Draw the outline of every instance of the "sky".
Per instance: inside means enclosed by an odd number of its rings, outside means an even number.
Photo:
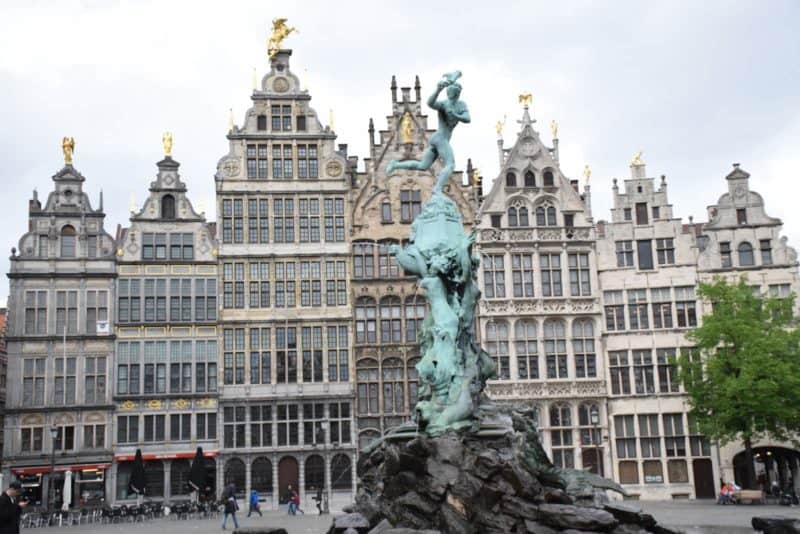
[[[44,201],[62,164],[61,137],[75,137],[75,167],[88,179],[83,186],[96,208],[100,190],[104,192],[107,230],[113,237],[117,224],[127,225],[132,193],[140,208],[162,155],[161,136],[167,130],[174,135],[174,154],[194,205],[203,204],[210,219],[214,219],[214,175],[218,159],[228,153],[227,129],[229,108],[240,125],[251,100],[253,67],[261,78],[267,69],[266,45],[273,17],[286,17],[299,31],[283,43],[293,50],[290,66],[312,93],[311,104],[325,124],[332,109],[339,143],[348,143],[350,155],[368,155],[368,118],[384,129],[390,108],[390,79],[396,74],[399,86],[411,86],[418,74],[425,95],[445,71],[462,70],[463,98],[470,108],[473,123],[457,128],[452,141],[460,170],[469,156],[481,171],[487,191],[499,171],[494,123],[506,115],[506,143],[513,142],[521,113],[517,94],[533,93],[533,115],[544,140],[549,144],[551,119],[559,122],[561,168],[568,177],[581,179],[584,163],[590,166],[594,218],[610,218],[612,178],[629,178],[631,155],[642,149],[649,176],[666,175],[675,216],[707,221],[707,210],[726,190],[725,176],[735,161],[751,174],[751,188],[763,194],[768,214],[782,219],[791,245],[800,246],[800,172],[800,3],[795,0],[735,1],[505,1],[303,2],[247,1],[24,1],[0,3],[0,155],[3,161],[0,209],[6,218],[0,230],[0,271],[9,272],[8,255],[27,228],[27,204],[35,187]],[[0,285],[0,299],[9,293],[6,283]]]

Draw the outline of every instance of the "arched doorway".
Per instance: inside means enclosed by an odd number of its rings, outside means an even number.
[[[223,491],[232,484],[235,486],[235,494],[237,498],[241,498],[244,496],[246,483],[245,464],[240,458],[230,458],[224,465],[224,486]]]
[[[286,495],[290,484],[294,490],[299,491],[299,465],[297,460],[291,456],[286,456],[281,459],[278,466],[279,494],[279,503],[284,505],[287,501]]]
[[[773,494],[776,490],[786,491],[800,487],[800,451],[782,447],[769,447],[756,447],[752,448],[756,479],[755,483],[755,489],[760,489],[768,494]],[[735,483],[743,486],[746,479],[746,463],[745,450],[735,455],[733,460],[734,468]]]
[[[268,458],[264,457],[258,457],[252,462],[251,469],[251,489],[257,490],[259,494],[266,495],[271,495],[273,491],[273,477],[272,464]]]

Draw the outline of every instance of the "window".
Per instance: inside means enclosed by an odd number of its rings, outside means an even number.
[[[268,179],[268,147],[264,144],[248,144],[246,149],[247,157],[247,173],[248,179]],[[264,117],[264,125],[266,130],[266,117]]]
[[[344,198],[327,198],[324,200],[325,218],[325,242],[345,242],[344,219]]]
[[[320,307],[322,303],[321,285],[322,285],[320,261],[314,261],[310,262],[304,261],[300,263],[300,288],[301,306],[306,307]]]
[[[560,254],[546,253],[540,255],[540,262],[542,282],[542,296],[547,297],[558,297],[562,296],[562,290]]]
[[[623,217],[625,221],[632,221],[632,209],[630,208],[624,208],[623,211]]]
[[[257,130],[262,131],[268,130],[267,129],[267,116],[264,114],[259,114],[257,117]]]
[[[652,217],[654,220],[660,218],[660,207],[656,206],[653,206],[652,209]]]
[[[90,258],[97,258],[97,250],[98,236],[94,235],[88,235],[87,238],[87,256]]]
[[[92,449],[100,449],[105,448],[105,424],[89,424],[85,423],[83,426],[83,442],[82,444],[83,448]]]
[[[298,405],[293,405],[279,404],[277,407],[277,446],[296,445],[299,443],[299,430]]]
[[[381,241],[378,246],[379,262],[379,277],[385,279],[392,279],[400,276],[400,268],[398,263],[397,263],[395,255],[390,252],[389,247],[392,245],[397,245],[397,243],[391,240],[386,241]]]
[[[696,420],[690,415],[688,415],[688,423],[690,447],[691,455],[697,457],[704,457],[711,456],[710,442],[706,437],[702,435]]]
[[[379,393],[379,379],[378,364],[376,360],[370,359],[365,359],[358,362],[357,377],[356,381],[358,385],[358,411],[359,415],[372,414],[379,414],[379,405],[378,401]]]
[[[506,186],[509,187],[516,187],[516,174],[512,172],[507,172],[506,177]]]
[[[124,443],[135,443],[139,441],[139,415],[131,415],[129,416],[117,416],[117,442],[121,444]]]
[[[275,132],[285,131],[289,133],[292,129],[291,105],[272,105],[271,108],[272,122],[271,120],[272,130]]]
[[[272,165],[274,179],[292,179],[293,175],[293,150],[292,145],[288,144],[283,145],[277,144],[273,144]]]
[[[249,199],[247,202],[247,215],[248,243],[254,244],[259,243],[269,243],[269,203],[268,199]]]
[[[64,333],[73,334],[78,334],[78,316],[77,303],[78,291],[56,291],[56,335],[63,335]]]
[[[486,298],[492,298],[505,297],[504,262],[504,257],[501,253],[496,255],[485,255],[483,264],[484,284],[484,294]]]
[[[339,403],[333,403],[329,404],[330,440],[331,443],[339,443],[346,444],[351,442],[350,406],[350,402],[343,402]]]
[[[25,427],[21,429],[21,452],[43,452],[43,427]]]
[[[633,242],[629,239],[624,241],[615,241],[616,249],[617,267],[629,267],[634,265],[633,256]]]
[[[279,243],[292,243],[295,241],[294,232],[294,203],[293,199],[274,199],[273,204],[273,224],[274,242]]]
[[[315,179],[319,177],[319,171],[317,153],[317,145],[311,145],[299,144],[297,147],[298,178],[303,179]]]
[[[770,284],[768,290],[769,296],[773,298],[788,298],[791,294],[791,289],[790,284]]]
[[[275,307],[287,307],[291,308],[296,306],[295,278],[295,266],[294,262],[277,262],[274,267],[275,271]]]
[[[170,441],[189,441],[191,438],[191,414],[170,414]]]
[[[347,382],[349,379],[349,351],[348,330],[347,326],[327,326],[328,366],[328,378],[329,382]]]
[[[672,363],[676,355],[676,350],[673,348],[662,348],[656,350],[657,358],[659,385],[659,391],[662,393],[675,393],[679,392],[679,385],[677,369],[676,365]]]
[[[250,411],[251,447],[272,447],[272,434],[273,414],[271,405],[255,405],[250,407]]]
[[[658,458],[661,456],[660,447],[660,439],[658,421],[659,418],[657,414],[640,414],[638,416],[640,443],[642,457],[647,458]]]
[[[201,440],[217,440],[217,413],[209,412],[211,413],[196,413],[196,432],[197,436],[196,439]]]
[[[45,235],[39,235],[38,240],[38,255],[44,258],[49,256],[49,239],[48,235],[44,234]]]
[[[738,249],[739,262],[740,266],[754,266],[754,256],[753,249],[752,245],[748,242],[743,242],[739,244]]]
[[[740,209],[736,209],[737,220],[737,224],[742,225],[748,224],[747,223],[747,219],[746,208],[738,208]]]
[[[675,287],[675,292],[677,319],[677,325],[681,328],[697,327],[696,299],[694,286]]]
[[[381,207],[381,223],[392,223],[392,213],[391,204],[388,202],[382,202]]]
[[[610,374],[611,378],[612,394],[615,395],[630,394],[630,372],[628,351],[609,351]]]
[[[675,261],[674,240],[672,238],[656,239],[657,259],[659,265],[673,265]]]
[[[573,324],[573,348],[575,360],[576,378],[593,378],[597,376],[597,372],[596,357],[594,339],[593,324],[592,320],[576,320]]]
[[[617,457],[621,459],[628,458],[636,458],[636,444],[634,424],[634,415],[616,415],[614,418],[614,423],[616,442],[616,449]]]
[[[399,297],[393,296],[389,296],[381,298],[380,305],[380,317],[381,339],[382,344],[398,343],[402,342],[401,311],[401,301]]]
[[[652,356],[652,351],[648,349],[646,350],[632,350],[633,369],[635,388],[635,393],[639,395],[652,394],[655,392],[654,377],[654,372]]]
[[[590,296],[591,292],[589,262],[589,257],[588,253],[572,253],[568,255],[568,261],[570,281],[571,296]]]
[[[59,405],[68,405],[75,404],[76,400],[76,375],[77,371],[76,366],[76,358],[72,357],[62,358],[55,358],[54,373],[54,404]]]
[[[57,426],[57,433],[53,445],[53,449],[56,451],[63,451],[74,450],[75,446],[75,427],[71,425],[66,426]]]
[[[168,194],[161,197],[161,219],[176,219],[175,199],[172,195]]]
[[[223,338],[224,384],[244,384],[245,351],[245,331],[241,328],[235,329],[225,329]]]
[[[47,334],[47,291],[25,291],[25,334]]]
[[[763,265],[772,265],[772,260],[771,239],[762,239],[760,241],[761,261]]]
[[[513,207],[508,209],[508,227],[515,227],[519,226],[517,212],[517,208]]]
[[[250,338],[250,384],[271,384],[271,375],[270,371],[271,363],[271,328],[252,328],[249,330]]]
[[[539,379],[538,355],[537,328],[535,321],[525,320],[518,320],[515,324],[515,349],[517,360],[518,379]]]
[[[167,346],[165,341],[159,342],[144,342],[144,394],[162,394],[167,392],[167,368],[166,364],[167,350]]]
[[[664,288],[652,288],[650,291],[653,304],[653,327],[658,329],[665,328],[673,328],[671,290],[668,286]]]
[[[276,329],[276,373],[277,383],[297,383],[297,348],[296,327],[291,327],[287,328],[281,327]]]
[[[534,297],[533,264],[533,254],[526,253],[524,254],[512,254],[512,274],[514,297]]]
[[[630,328],[633,330],[644,330],[649,328],[649,321],[646,289],[630,289],[628,292],[628,303]]]
[[[565,332],[565,327],[563,321],[546,321],[544,324],[544,339],[546,358],[547,374],[547,378],[568,378],[568,371]]]
[[[418,372],[415,365],[419,362],[419,358],[413,358],[408,360],[407,364],[408,390],[409,404],[412,408],[415,407],[418,401]]]
[[[636,221],[636,225],[644,225],[648,224],[648,212],[646,203],[635,203]]]
[[[377,327],[376,323],[377,317],[376,301],[370,297],[359,297],[356,302],[356,343],[361,344],[373,344],[377,342]]]
[[[662,484],[664,481],[663,477],[662,464],[661,460],[648,460],[643,462],[644,479],[645,483],[655,483]]]
[[[347,305],[347,284],[346,265],[345,261],[326,261],[326,306],[343,306]]]
[[[375,276],[374,261],[374,243],[362,241],[353,243],[354,256],[353,261],[355,278],[372,278]]]
[[[44,405],[45,373],[46,358],[25,358],[23,361],[23,393],[22,402],[23,406]]]
[[[536,185],[535,180],[535,176],[533,172],[529,170],[525,172],[524,177],[524,183],[525,187],[535,187]]]
[[[544,186],[554,186],[554,176],[552,171],[550,170],[546,170],[543,174],[543,180]]]
[[[331,487],[335,490],[351,490],[353,480],[352,473],[352,465],[349,457],[344,454],[336,454],[331,461]]]
[[[222,239],[223,243],[233,243],[233,201],[229,199],[223,199],[222,204]]]
[[[554,207],[546,203],[545,204],[536,208],[536,222],[537,226],[556,226],[557,224],[556,211]]]
[[[217,391],[217,340],[199,341],[195,341],[195,392],[213,392]]]
[[[137,342],[120,342],[117,346],[117,383],[116,394],[121,395],[136,395],[140,393],[140,344]]]
[[[568,228],[573,228],[574,226],[574,214],[564,214],[564,226]]]
[[[315,383],[322,382],[324,373],[323,364],[323,352],[322,327],[317,326],[313,327],[301,327],[302,356],[302,381],[306,383]]]
[[[553,464],[558,468],[574,468],[574,460],[573,439],[571,425],[571,410],[568,404],[556,404],[550,408],[550,416],[552,455]]]
[[[620,331],[625,330],[625,319],[623,293],[620,289],[615,291],[604,291],[603,296],[607,331]]]
[[[296,120],[297,131],[306,131],[307,129],[307,125],[306,116],[302,115],[297,115]],[[271,490],[271,483],[269,486]]]
[[[98,322],[107,322],[108,318],[108,314],[107,291],[86,290],[86,333],[93,334],[97,333],[97,328]]]
[[[102,356],[87,356],[85,359],[84,388],[85,404],[105,403],[106,399],[106,357]]]
[[[225,448],[241,448],[246,446],[245,442],[246,426],[246,410],[244,406],[225,406],[223,409],[223,443]]]
[[[167,233],[142,233],[142,260],[167,260]]]
[[[732,257],[731,253],[730,242],[719,242],[719,248],[721,263],[722,268],[730,268],[732,265]]]
[[[175,393],[185,392],[192,393],[192,345],[191,341],[179,341],[175,340],[170,342],[170,392]]]
[[[66,225],[62,228],[60,237],[61,241],[61,257],[66,258],[72,258],[76,257],[76,251],[77,235],[74,227],[70,225]]]
[[[302,198],[298,200],[299,214],[299,238],[301,243],[316,242],[320,242],[320,212],[319,199],[306,199]]]
[[[638,240],[637,244],[638,266],[640,270],[653,269],[652,242],[651,240]]]
[[[662,414],[662,418],[664,427],[664,440],[665,452],[667,457],[682,457],[686,456],[686,438],[683,423],[683,414],[680,413],[668,414]]]
[[[503,216],[494,214],[490,216],[491,220],[491,227],[494,228],[501,228],[502,224],[502,217]]]
[[[402,361],[397,358],[391,358],[383,361],[381,367],[383,399],[383,414],[400,414],[406,411],[404,399],[404,366]]]
[[[504,321],[492,321],[487,323],[486,330],[487,353],[494,359],[497,366],[497,373],[498,379],[503,380],[510,379],[509,339],[508,324]]]
[[[421,210],[421,192],[418,190],[400,190],[401,208],[401,222],[406,223],[412,222],[419,214]]]

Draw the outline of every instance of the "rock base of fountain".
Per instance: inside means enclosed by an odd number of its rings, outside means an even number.
[[[481,424],[462,432],[449,431],[437,437],[428,437],[408,427],[363,450],[358,464],[359,486],[355,502],[346,518],[335,518],[329,534],[353,533],[390,534],[425,532],[480,534],[502,533],[609,532],[616,534],[656,533],[667,534],[677,531],[657,525],[653,517],[629,506],[608,503],[605,490],[622,491],[614,482],[583,472],[556,469],[548,460],[539,442],[536,428],[530,414],[489,406],[481,409]],[[353,526],[359,517],[363,520],[360,528]]]

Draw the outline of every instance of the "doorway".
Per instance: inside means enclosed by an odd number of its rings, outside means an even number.
[[[712,463],[710,459],[694,459],[692,463],[694,479],[695,494],[695,498],[700,499],[716,499],[716,492],[714,480]]]
[[[299,492],[299,466],[298,462],[294,457],[286,456],[279,461],[278,469],[279,487],[279,503],[284,504],[288,501],[287,496],[288,490],[288,486],[291,485],[293,489]]]

